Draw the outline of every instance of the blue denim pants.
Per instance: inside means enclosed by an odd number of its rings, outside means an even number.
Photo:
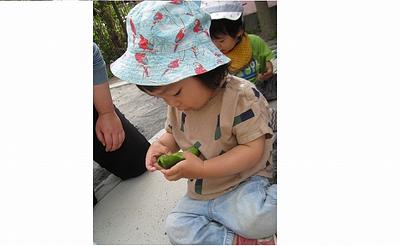
[[[276,184],[271,185],[266,177],[254,176],[243,182],[235,189],[214,199],[205,201],[192,199],[186,195],[179,201],[177,205],[169,215],[166,220],[166,228],[167,234],[172,244],[232,244],[235,234],[252,239],[264,238],[276,233],[277,227],[277,191]]]

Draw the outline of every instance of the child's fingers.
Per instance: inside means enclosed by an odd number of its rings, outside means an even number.
[[[194,159],[192,158],[197,158],[197,156],[196,156],[192,153],[188,151],[185,151],[182,153],[184,158],[190,162],[190,160]]]
[[[170,152],[169,148],[161,144],[157,143],[156,148],[157,146],[157,153],[158,151],[160,155],[165,154],[171,153]]]
[[[160,170],[164,175],[168,176],[172,176],[177,173],[177,163],[176,165],[168,169],[160,169]]]
[[[258,79],[262,81],[264,81],[270,78],[270,76],[271,78],[273,74],[269,72],[265,72],[261,74],[259,74]]]
[[[146,156],[146,163],[145,161],[146,167],[147,169],[152,172],[157,170],[157,169],[154,164],[156,160],[156,157],[152,156],[148,155],[150,156]]]
[[[150,168],[151,164],[150,166],[152,160],[150,159],[153,157],[148,154],[146,154],[145,163],[146,167]]]
[[[163,168],[162,167],[158,165],[157,161],[158,157],[165,154],[169,154],[170,152],[169,148],[165,146],[158,142],[154,142],[150,147],[149,150],[146,155],[146,168],[150,171],[163,170]]]
[[[162,169],[160,170],[164,175],[165,178],[170,181],[175,181],[179,179],[179,177],[176,166],[173,167],[169,169]]]
[[[153,150],[152,153],[148,153],[146,156],[146,166],[149,171],[154,171],[164,169],[160,166],[159,166],[157,162],[158,156],[162,155],[161,154],[155,155]]]
[[[147,169],[151,172],[153,172],[157,170],[158,169],[154,166],[151,166]]]
[[[161,171],[165,176],[169,176],[170,174],[170,170],[166,169],[160,169],[160,173]]]

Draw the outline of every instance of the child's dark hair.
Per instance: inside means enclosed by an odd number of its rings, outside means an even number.
[[[219,87],[221,82],[226,76],[228,72],[229,63],[220,66],[216,68],[205,73],[193,76],[193,77],[198,79],[207,87],[211,89],[215,89]],[[146,93],[151,92],[160,87],[158,86],[153,86],[137,85],[138,88],[142,91]]]
[[[224,19],[216,19],[211,21],[210,32],[211,38],[215,39],[222,35],[228,35],[233,38],[236,38],[236,36],[241,29],[244,29],[244,23],[242,19],[242,17],[241,17],[237,20],[231,20],[223,18]]]

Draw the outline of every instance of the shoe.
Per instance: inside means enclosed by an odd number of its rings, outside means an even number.
[[[276,245],[277,243],[276,233],[271,236],[266,238],[261,239],[257,239],[257,245]]]
[[[235,235],[234,244],[237,245],[276,245],[277,240],[276,233],[272,235],[272,236],[260,239],[249,239],[241,236],[237,234]]]

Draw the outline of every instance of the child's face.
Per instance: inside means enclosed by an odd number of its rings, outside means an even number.
[[[239,39],[239,38],[243,33],[241,30],[236,36],[235,38],[234,38],[227,34],[222,34],[217,37],[212,39],[213,42],[220,51],[225,54],[232,50],[236,45]]]
[[[152,92],[147,92],[152,96],[158,97],[163,99],[169,106],[174,107],[181,111],[186,111],[197,110],[203,107],[211,98],[217,92],[209,88],[202,84],[201,81],[194,77],[190,77],[169,85],[161,86],[157,89]]]

